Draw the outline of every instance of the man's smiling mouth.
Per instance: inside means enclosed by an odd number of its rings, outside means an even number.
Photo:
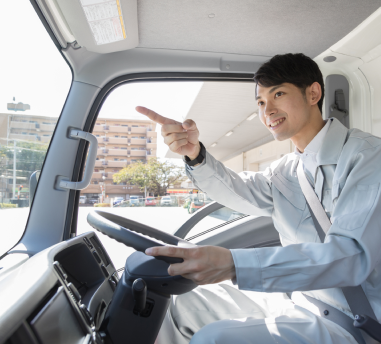
[[[279,119],[278,119],[272,122],[268,125],[271,130],[273,130],[279,127],[285,120],[285,118],[281,118]]]

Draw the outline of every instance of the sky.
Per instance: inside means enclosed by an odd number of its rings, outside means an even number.
[[[16,112],[20,114],[38,115],[57,118],[60,114],[70,88],[72,77],[71,70],[55,46],[28,0],[19,0],[15,1],[0,1],[0,37],[2,45],[2,51],[0,55],[0,113],[16,113],[7,109],[7,103],[12,103],[15,96],[15,103],[22,102],[30,105],[31,109],[24,112]],[[108,97],[101,110],[99,118],[145,118],[134,110],[137,105],[149,107],[164,116],[180,121],[186,116],[203,83],[199,82],[138,83],[125,85],[118,88]],[[167,149],[160,134],[160,126],[158,126],[158,157],[164,157]]]

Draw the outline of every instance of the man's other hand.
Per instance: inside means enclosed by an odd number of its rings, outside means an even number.
[[[158,124],[162,125],[161,133],[164,138],[164,142],[168,145],[169,149],[174,152],[179,154],[188,156],[193,161],[198,155],[200,151],[199,136],[199,132],[194,121],[189,119],[181,123],[171,119],[164,117],[149,109],[141,106],[137,106],[136,110]]]
[[[163,256],[183,258],[184,262],[175,264],[171,264],[168,270],[169,275],[173,276],[180,275],[195,282],[196,284],[200,285],[217,283],[226,280],[232,279],[236,277],[234,262],[230,250],[221,247],[213,246],[201,246],[189,248],[184,248],[173,246],[162,246],[160,247],[153,247],[146,250],[145,253],[151,256]]]

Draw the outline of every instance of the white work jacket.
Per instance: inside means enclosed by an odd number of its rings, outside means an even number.
[[[207,152],[206,157],[201,165],[193,170],[186,169],[188,176],[201,189],[217,202],[242,213],[258,216],[271,216],[275,227],[279,233],[282,247],[274,247],[231,250],[235,265],[238,286],[240,289],[264,292],[280,292],[303,291],[303,293],[327,303],[351,316],[351,312],[340,287],[362,285],[377,318],[381,322],[381,210],[380,190],[381,174],[381,139],[357,129],[348,130],[335,118],[331,124],[316,158],[322,173],[316,173],[316,180],[311,180],[327,214],[331,219],[332,225],[323,243],[321,243],[297,178],[296,169],[299,158],[295,153],[291,153],[274,162],[263,172],[243,172],[238,174],[227,168]]]

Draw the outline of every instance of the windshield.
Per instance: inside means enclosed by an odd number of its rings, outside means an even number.
[[[23,234],[28,216],[31,199],[31,193],[36,183],[30,183],[31,177],[37,180],[40,173],[32,174],[36,171],[41,170],[49,144],[71,84],[71,71],[52,41],[29,1],[0,1],[0,40],[3,47],[0,57],[0,73],[1,77],[0,92],[0,256],[6,252],[16,244]]]
[[[255,83],[221,82],[172,82],[161,82],[128,83],[117,88],[108,96],[98,115],[93,131],[98,141],[98,153],[91,184],[80,193],[87,196],[87,201],[79,204],[77,234],[93,230],[86,221],[87,214],[96,207],[164,231],[173,234],[198,211],[213,202],[212,198],[194,185],[187,175],[181,156],[170,152],[161,135],[161,127],[136,111],[135,106],[144,105],[167,117],[180,121],[190,118],[195,120],[202,130],[201,139],[208,151],[234,171],[262,171],[282,154],[289,153],[291,147],[288,142],[272,147],[273,142],[248,150],[244,157],[242,153],[232,157],[235,148],[228,148],[238,142],[242,146],[249,146],[254,138],[258,140],[268,135],[267,129],[263,127],[255,113],[256,105],[251,95],[255,94]],[[225,225],[244,216],[239,210],[232,207],[222,209],[206,217],[188,233],[187,239],[192,240],[197,236],[197,240],[206,232]],[[97,232],[117,268],[123,267],[126,259],[134,250],[123,245]],[[211,116],[216,116],[214,121],[205,118],[205,111]],[[226,136],[228,129],[234,129],[234,136]],[[239,101],[242,105],[239,110],[233,105]],[[98,200],[94,202],[89,200],[93,197]],[[214,140],[218,141],[218,145],[213,145]]]

